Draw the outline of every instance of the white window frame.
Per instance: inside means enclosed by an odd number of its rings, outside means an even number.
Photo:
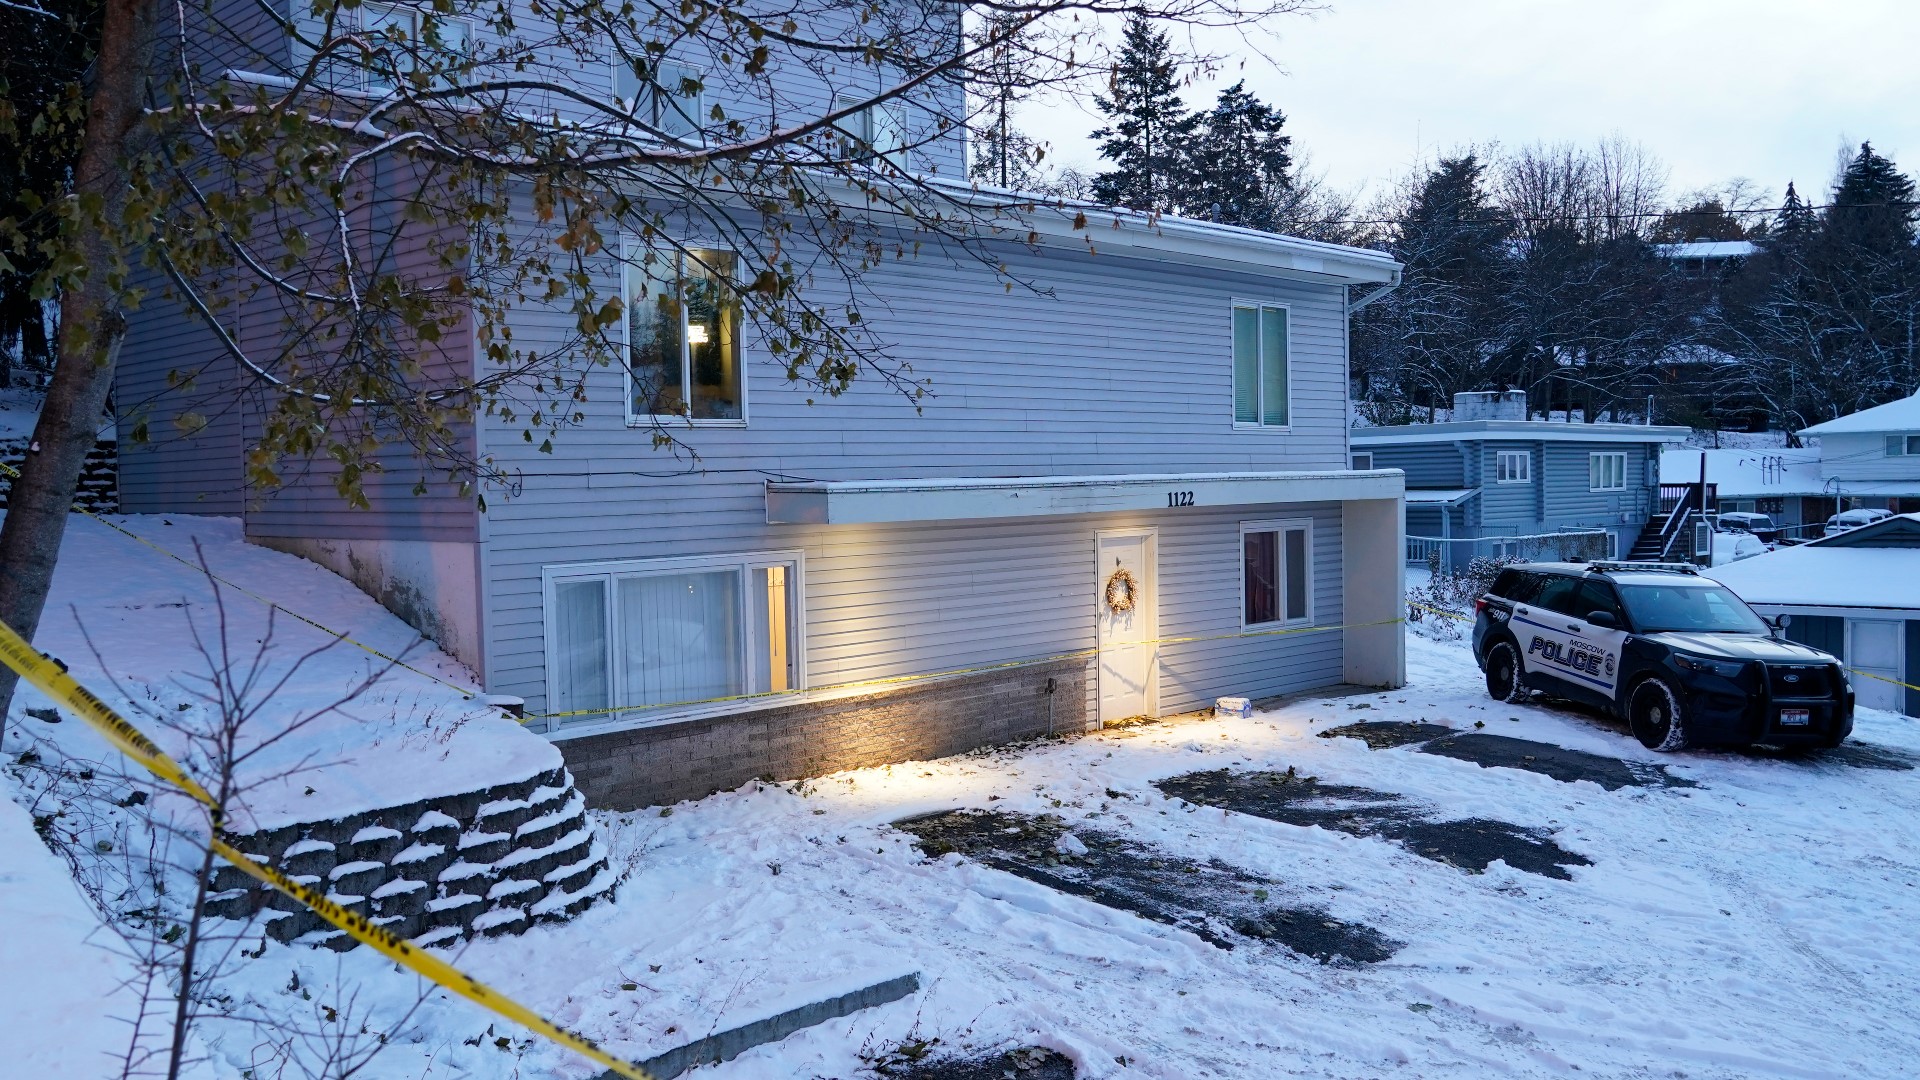
[[[683,718],[687,715],[758,707],[785,702],[808,689],[805,598],[805,553],[798,549],[650,559],[636,559],[548,565],[542,568],[542,614],[547,702],[555,700],[554,674],[559,668],[557,587],[564,583],[595,580],[605,581],[608,624],[607,678],[612,705],[606,713],[549,722],[549,730],[563,729],[571,724],[615,722],[624,725]],[[626,707],[623,669],[617,660],[623,653],[625,630],[617,613],[617,583],[621,578],[736,568],[742,577],[738,618],[740,655],[751,661],[753,622],[752,571],[777,566],[788,567],[788,646],[794,684],[786,691],[775,694],[758,689],[749,663],[748,694],[767,693],[766,697],[715,702],[706,707],[661,705]]]
[[[1290,518],[1241,522],[1235,553],[1235,570],[1238,580],[1238,617],[1243,632],[1248,632],[1313,625],[1315,621],[1316,585],[1314,569],[1315,551],[1312,518]],[[1247,578],[1245,564],[1245,547],[1247,534],[1261,532],[1275,532],[1281,534],[1277,547],[1279,593],[1277,610],[1280,618],[1275,621],[1254,624],[1246,622],[1247,606]],[[1304,549],[1306,560],[1304,617],[1287,618],[1287,577],[1285,533],[1296,530],[1305,532]]]
[[[1496,484],[1531,484],[1531,461],[1532,455],[1530,450],[1498,450],[1496,454]],[[1520,463],[1516,475],[1511,474],[1508,466],[1516,460]]]
[[[740,353],[737,358],[741,416],[737,418],[696,418],[691,415],[691,393],[683,394],[686,411],[680,414],[657,414],[637,412],[635,408],[631,348],[631,321],[624,309],[631,302],[632,292],[629,275],[646,272],[641,262],[646,257],[646,246],[634,236],[622,236],[622,257],[619,268],[623,315],[619,325],[620,360],[623,378],[626,426],[652,428],[657,422],[687,423],[697,427],[746,428],[750,418],[748,357],[743,334],[736,345]],[[686,305],[680,304],[681,376],[683,389],[692,389],[691,344],[688,340]],[[740,256],[730,245],[690,240],[680,244],[687,249],[727,251]],[[742,302],[742,331],[745,327],[744,300]]]
[[[1350,453],[1350,468],[1355,471],[1371,471],[1374,467],[1374,454],[1370,451],[1355,451]]]
[[[631,99],[622,97],[620,93],[622,81],[635,78],[631,65],[617,58],[611,63],[610,95],[623,111],[650,125],[666,136],[692,142],[703,142],[708,112],[706,102],[703,69],[683,61],[664,59],[654,61],[652,78],[640,78]],[[670,109],[692,124],[691,131],[675,134],[663,120],[663,112]],[[680,88],[688,78],[701,83],[702,89],[691,97],[680,93]]]
[[[1897,434],[1885,436],[1885,455],[1889,457],[1908,456],[1920,456],[1920,435],[1901,435]]]
[[[908,103],[901,99],[895,98],[863,108],[834,125],[834,130],[864,146],[873,158],[883,159],[902,171],[908,170],[911,154],[907,117]],[[835,112],[874,95],[867,93],[838,93],[831,99],[829,113]],[[851,156],[855,151],[850,147],[846,152]]]
[[[419,4],[390,2],[370,2],[362,5],[357,16],[362,33],[375,29],[370,16],[377,15],[398,16],[408,22],[407,34],[410,39],[420,40],[423,9]],[[471,21],[435,12],[444,38],[447,28],[457,27],[461,36],[461,47],[470,52],[473,46],[474,27]],[[367,67],[361,67],[368,91],[379,93],[389,92],[395,88],[396,83],[387,79],[386,75]]]
[[[1608,561],[1616,561],[1620,559],[1620,533],[1616,530],[1605,530],[1605,551],[1604,558]]]
[[[1227,325],[1229,384],[1228,414],[1235,430],[1288,434],[1293,430],[1295,374],[1292,364],[1295,353],[1292,337],[1294,325],[1290,303],[1243,298],[1231,298]],[[1265,383],[1265,356],[1260,358],[1255,397],[1256,415],[1263,419],[1252,422],[1239,421],[1234,401],[1235,381],[1238,375],[1233,350],[1233,312],[1242,308],[1281,310],[1284,314],[1285,333],[1283,338],[1286,355],[1286,384],[1285,423],[1276,425],[1263,423],[1266,412],[1264,399]]]
[[[1626,470],[1627,452],[1613,451],[1611,452],[1590,452],[1589,457],[1589,469],[1590,491],[1599,492],[1626,491]],[[1605,463],[1610,461],[1618,463],[1617,468],[1609,469]],[[1618,483],[1607,482],[1616,478]]]

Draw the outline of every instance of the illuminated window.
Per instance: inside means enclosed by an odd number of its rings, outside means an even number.
[[[639,561],[548,569],[547,582],[549,702],[553,712],[582,714],[568,719],[602,718],[677,706],[684,708],[800,688],[801,678],[796,646],[799,633],[799,556],[778,554]]]
[[[629,374],[629,421],[671,416],[698,422],[735,422],[744,421],[744,380],[740,351],[741,305],[735,286],[739,259],[733,252],[716,249],[690,249],[686,252],[650,253],[635,251],[623,267],[625,314],[624,330]]]
[[[1243,564],[1243,626],[1247,630],[1311,622],[1311,527],[1307,521],[1243,523],[1241,531]]]
[[[1290,421],[1290,368],[1288,333],[1288,310],[1282,307],[1236,303],[1232,310],[1234,421],[1237,426],[1286,427]]]

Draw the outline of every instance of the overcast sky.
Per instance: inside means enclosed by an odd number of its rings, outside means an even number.
[[[1282,18],[1253,41],[1270,55],[1246,57],[1244,75],[1253,91],[1288,114],[1288,132],[1336,186],[1377,191],[1417,159],[1466,144],[1493,141],[1512,147],[1539,140],[1591,143],[1616,131],[1644,144],[1668,165],[1676,194],[1744,175],[1778,196],[1791,178],[1805,197],[1825,193],[1841,143],[1870,140],[1912,176],[1920,172],[1920,1],[1902,0],[1332,0],[1318,16]],[[1057,105],[1027,110],[1022,122],[1031,135],[1052,142],[1057,161],[1096,168],[1097,156],[1088,137],[1098,117]],[[1189,91],[1189,104],[1201,107],[1242,72]],[[1249,51],[1236,39],[1216,39],[1216,48]]]

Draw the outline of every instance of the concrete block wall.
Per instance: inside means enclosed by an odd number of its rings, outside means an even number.
[[[519,782],[235,837],[236,846],[382,926],[425,946],[444,944],[476,934],[518,933],[537,922],[565,920],[612,894],[615,880],[603,845],[594,835],[585,816],[586,802],[563,767]],[[264,914],[267,935],[282,942],[301,941],[345,951],[357,943],[294,900],[262,885],[236,868],[222,865],[213,882],[207,911],[216,917],[242,919]]]
[[[803,702],[724,715],[559,739],[558,744],[581,792],[595,808],[623,810],[700,798],[759,779],[790,781],[855,768],[942,757],[1057,731],[1083,731],[1087,720],[1087,661],[1075,658],[931,681],[844,698]]]

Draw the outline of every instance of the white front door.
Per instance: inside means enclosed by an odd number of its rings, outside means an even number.
[[[1156,600],[1157,580],[1156,534],[1153,529],[1100,532],[1096,538],[1095,602],[1097,615],[1099,721],[1103,723],[1156,714],[1157,624]]]
[[[1902,672],[1903,625],[1900,621],[1849,619],[1847,654],[1850,666],[1859,671],[1882,678],[1854,678],[1857,706],[1900,712],[1902,687],[1884,680],[1900,680]]]

